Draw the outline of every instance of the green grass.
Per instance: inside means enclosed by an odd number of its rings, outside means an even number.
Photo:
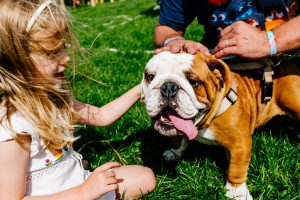
[[[167,163],[162,160],[161,155],[164,149],[168,147],[168,140],[155,132],[142,104],[138,102],[134,107],[113,125],[109,127],[83,127],[77,132],[82,136],[75,144],[75,149],[80,150],[86,160],[90,162],[89,166],[91,170],[108,161],[121,161],[127,164],[140,164],[152,168],[157,176],[158,185],[155,191],[144,198],[150,200],[197,199],[224,199],[224,187],[226,164],[225,153],[222,148],[215,148],[192,142],[182,160],[176,163]],[[76,99],[99,106],[106,104],[140,82],[145,64],[153,55],[147,52],[153,50],[153,29],[157,21],[158,17],[152,10],[156,0],[127,0],[98,5],[94,8],[87,6],[81,6],[75,9],[69,8],[69,10],[75,18],[73,22],[76,34],[84,52],[84,59],[80,59],[77,70],[99,81],[105,82],[109,86],[104,86],[83,76],[77,74],[73,80],[73,85]],[[272,135],[269,127],[259,130],[254,134],[253,153],[249,173],[248,186],[255,199],[300,199],[299,189],[300,183],[300,145],[295,132],[278,126],[272,130]],[[194,22],[187,32],[187,37],[199,41],[198,34],[203,31]]]

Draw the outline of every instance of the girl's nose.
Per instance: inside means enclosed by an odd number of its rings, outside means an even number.
[[[70,58],[66,51],[64,50],[65,51],[61,52],[60,59],[60,63],[62,64],[66,64],[70,62]]]

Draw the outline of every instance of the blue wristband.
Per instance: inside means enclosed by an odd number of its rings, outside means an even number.
[[[277,53],[277,49],[276,45],[275,38],[273,31],[268,31],[266,32],[267,36],[270,49],[270,55],[272,56],[276,54]]]
[[[179,40],[184,40],[184,38],[180,36],[174,36],[176,37],[172,37],[170,38],[165,40],[163,44],[163,46],[167,46],[171,41],[181,39]]]

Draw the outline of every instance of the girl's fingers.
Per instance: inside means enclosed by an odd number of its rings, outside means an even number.
[[[116,175],[114,171],[106,171],[105,174],[107,177],[115,177]]]
[[[106,180],[106,182],[108,185],[113,184],[117,184],[118,183],[118,179],[114,177],[107,177]]]
[[[111,184],[106,186],[106,191],[108,192],[112,191],[117,190],[119,186],[117,185],[119,184]]]
[[[112,168],[116,167],[120,167],[121,165],[120,163],[116,162],[110,162],[106,163],[95,169],[97,170],[94,171],[99,171],[101,172],[106,171]]]

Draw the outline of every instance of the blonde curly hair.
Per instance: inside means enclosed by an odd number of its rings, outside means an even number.
[[[65,146],[67,142],[72,142],[76,139],[71,135],[65,134],[66,131],[72,133],[74,129],[76,121],[76,115],[72,108],[72,96],[65,83],[59,88],[55,87],[56,80],[52,78],[44,78],[28,55],[32,52],[37,53],[42,53],[49,56],[66,44],[74,44],[74,38],[68,20],[68,15],[65,10],[53,1],[44,9],[36,19],[30,30],[26,30],[27,24],[41,4],[39,0],[6,0],[0,2],[0,39],[0,109],[4,111],[0,123],[4,120],[10,121],[10,117],[16,112],[20,113],[23,117],[31,123],[35,129],[35,134],[42,139],[49,149],[60,149]],[[13,138],[20,143],[20,137],[18,137],[18,133],[14,133]]]

